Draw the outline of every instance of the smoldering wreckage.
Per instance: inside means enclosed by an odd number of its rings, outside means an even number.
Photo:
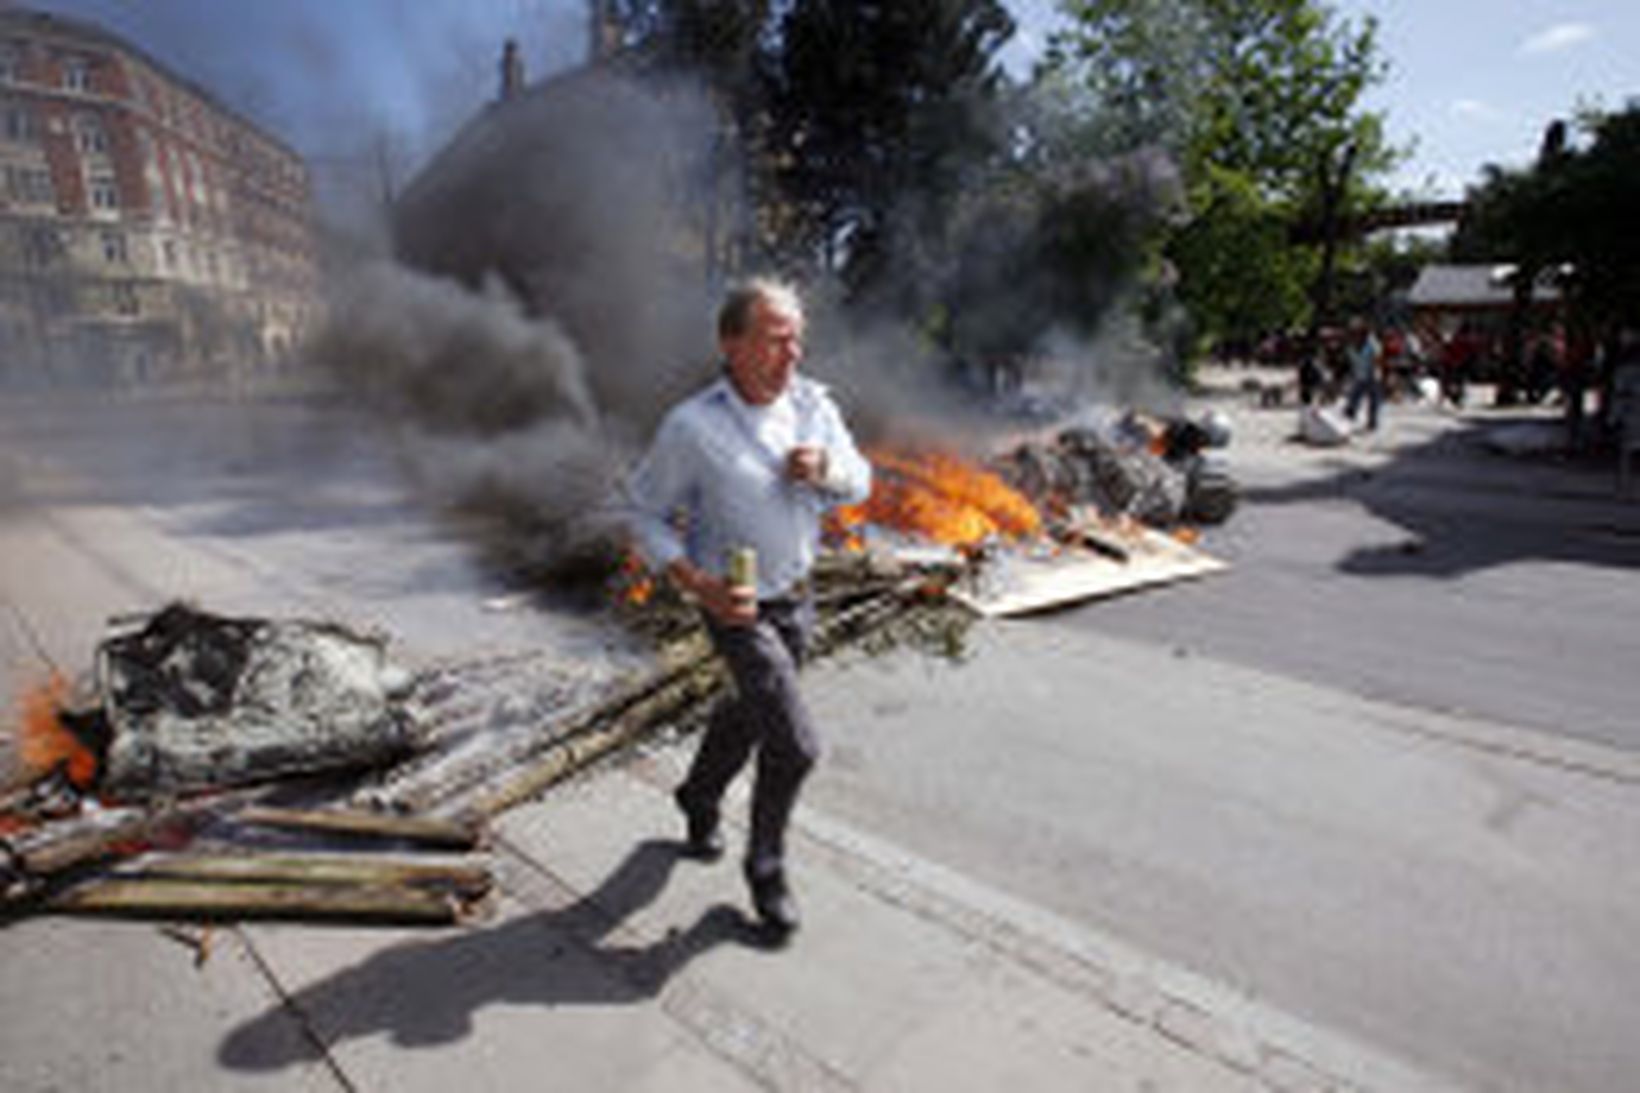
[[[325,621],[222,617],[183,603],[111,622],[82,681],[54,677],[25,696],[15,743],[26,775],[0,794],[0,913],[101,914],[203,924],[256,918],[449,925],[482,913],[493,884],[485,847],[488,821],[584,767],[644,740],[696,729],[727,680],[691,608],[627,557],[608,583],[611,616],[652,640],[655,655],[623,664],[556,661],[545,653],[436,665],[412,672],[394,662],[388,637]],[[978,617],[1019,614],[1211,572],[1223,565],[1193,546],[1195,528],[1227,519],[1236,504],[1235,484],[1210,451],[1229,440],[1222,418],[1158,420],[1130,413],[1103,427],[1074,427],[1020,442],[983,464],[931,449],[871,449],[877,483],[868,502],[836,513],[816,580],[819,655],[911,643],[935,653],[960,654],[964,631]]]

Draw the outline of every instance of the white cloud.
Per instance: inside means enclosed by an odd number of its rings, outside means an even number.
[[[1561,51],[1577,45],[1592,38],[1594,34],[1594,28],[1587,23],[1568,22],[1554,25],[1526,39],[1520,47],[1519,52],[1524,55],[1535,55]]]
[[[1505,112],[1480,100],[1468,98],[1456,99],[1450,104],[1449,111],[1452,115],[1466,120],[1493,123],[1505,121],[1507,117]]]

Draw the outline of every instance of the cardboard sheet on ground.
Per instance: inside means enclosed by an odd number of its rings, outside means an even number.
[[[1124,533],[1119,542],[1125,560],[1089,547],[1067,546],[1052,555],[1014,555],[1001,560],[976,583],[961,582],[951,590],[952,597],[987,618],[1013,616],[1052,609],[1150,586],[1203,576],[1227,568],[1227,564],[1163,532],[1143,527]]]

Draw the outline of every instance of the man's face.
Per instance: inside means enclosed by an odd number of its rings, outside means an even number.
[[[765,298],[753,302],[746,330],[737,335],[724,336],[719,345],[726,360],[730,377],[739,395],[751,405],[767,405],[779,397],[789,384],[802,356],[803,317],[778,308]]]

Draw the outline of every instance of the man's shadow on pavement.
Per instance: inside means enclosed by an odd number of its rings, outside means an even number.
[[[692,925],[646,947],[609,944],[604,941],[624,920],[659,896],[684,851],[679,843],[652,839],[637,845],[595,891],[560,910],[522,916],[493,929],[466,933],[451,939],[400,944],[295,992],[287,1001],[233,1030],[218,1048],[218,1062],[235,1071],[269,1071],[321,1058],[321,1047],[291,1025],[293,1012],[326,1047],[385,1031],[398,1047],[433,1046],[457,1041],[472,1032],[474,1013],[486,1005],[609,1005],[641,1002],[657,996],[669,978],[702,953],[728,942],[766,949],[771,942],[734,907],[721,903],[706,910]]]

